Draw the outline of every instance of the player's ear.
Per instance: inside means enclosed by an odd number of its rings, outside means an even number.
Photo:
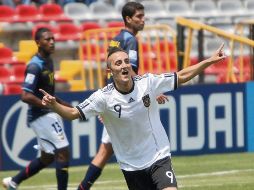
[[[132,22],[131,21],[131,17],[127,16],[126,17],[127,24],[128,23]]]

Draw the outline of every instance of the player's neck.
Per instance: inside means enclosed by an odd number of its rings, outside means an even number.
[[[129,31],[131,33],[135,36],[137,35],[138,31],[134,30],[133,28],[125,27],[125,30]]]
[[[116,82],[116,80],[114,84],[118,92],[119,91],[121,93],[126,94],[132,91],[134,83],[133,80],[131,80],[127,82]]]

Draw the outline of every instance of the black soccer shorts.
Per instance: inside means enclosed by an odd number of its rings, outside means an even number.
[[[128,171],[122,170],[123,173],[128,186],[129,190],[160,190],[169,187],[177,187],[177,183],[176,179],[171,162],[171,157],[167,157],[160,160],[159,160],[153,164],[148,168],[142,170],[134,171]]]

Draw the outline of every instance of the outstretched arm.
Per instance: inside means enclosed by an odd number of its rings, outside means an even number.
[[[40,90],[44,95],[42,99],[42,104],[53,110],[53,111],[57,113],[62,117],[69,120],[73,120],[78,118],[80,117],[79,113],[77,109],[72,107],[68,107],[57,102],[56,97],[52,96],[45,91],[41,89]]]
[[[178,85],[179,85],[188,81],[193,78],[197,75],[199,74],[206,68],[212,64],[217,63],[225,59],[226,57],[223,52],[224,43],[223,43],[210,58],[207,59],[196,64],[183,69],[178,72],[177,71],[178,81]]]

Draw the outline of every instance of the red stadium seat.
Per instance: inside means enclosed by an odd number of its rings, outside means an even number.
[[[39,11],[36,6],[32,5],[27,5],[21,4],[16,7],[16,12],[17,16],[16,20],[20,22],[34,22],[39,21],[40,17]]]
[[[98,59],[102,61],[102,60],[104,61],[106,57],[105,56],[106,54],[104,48],[101,46],[100,45],[98,50],[97,49],[97,48],[95,44],[91,44],[90,46],[91,50],[91,56],[90,58],[88,54],[89,52],[88,47],[87,45],[83,45],[82,47],[83,57],[84,60],[94,60]],[[96,52],[98,51],[98,53]]]
[[[73,20],[69,18],[65,15],[63,10],[61,6],[57,4],[41,4],[39,8],[39,12],[41,15],[41,20],[46,22],[53,21],[59,22],[60,21],[71,21]]]
[[[96,22],[85,22],[80,25],[81,26],[81,30],[84,31],[92,29],[100,29],[101,28],[100,24],[99,24]]]
[[[4,5],[0,5],[0,22],[8,22],[10,23],[14,21],[14,18],[16,14],[15,11],[15,9],[9,6]]]
[[[12,68],[12,73],[15,79],[14,78],[15,82],[19,83],[22,83],[24,80],[25,75],[26,65],[13,65]]]
[[[12,49],[11,49],[7,47],[0,47],[0,66],[1,64],[5,64],[12,63],[14,61],[13,57],[13,53]]]
[[[54,34],[57,33],[57,28],[51,25],[52,24],[44,23],[40,23],[38,24],[37,24],[33,27],[32,32],[32,37],[34,40],[35,34],[35,32],[40,28],[44,27],[50,29]]]
[[[14,80],[10,77],[12,76],[11,70],[4,66],[0,66],[0,83],[9,83],[13,81]]]
[[[81,38],[81,28],[72,23],[59,23],[57,26],[57,30],[58,28],[56,35],[55,33],[55,37],[56,41],[60,41],[75,40],[73,41],[80,40]]]
[[[106,25],[108,28],[117,27],[122,27],[123,29],[124,25],[125,27],[124,22],[120,21],[109,21],[109,23],[108,21]]]
[[[3,87],[4,87],[3,90],[3,95],[10,95],[21,94],[22,91],[21,86],[20,84],[4,84]]]

